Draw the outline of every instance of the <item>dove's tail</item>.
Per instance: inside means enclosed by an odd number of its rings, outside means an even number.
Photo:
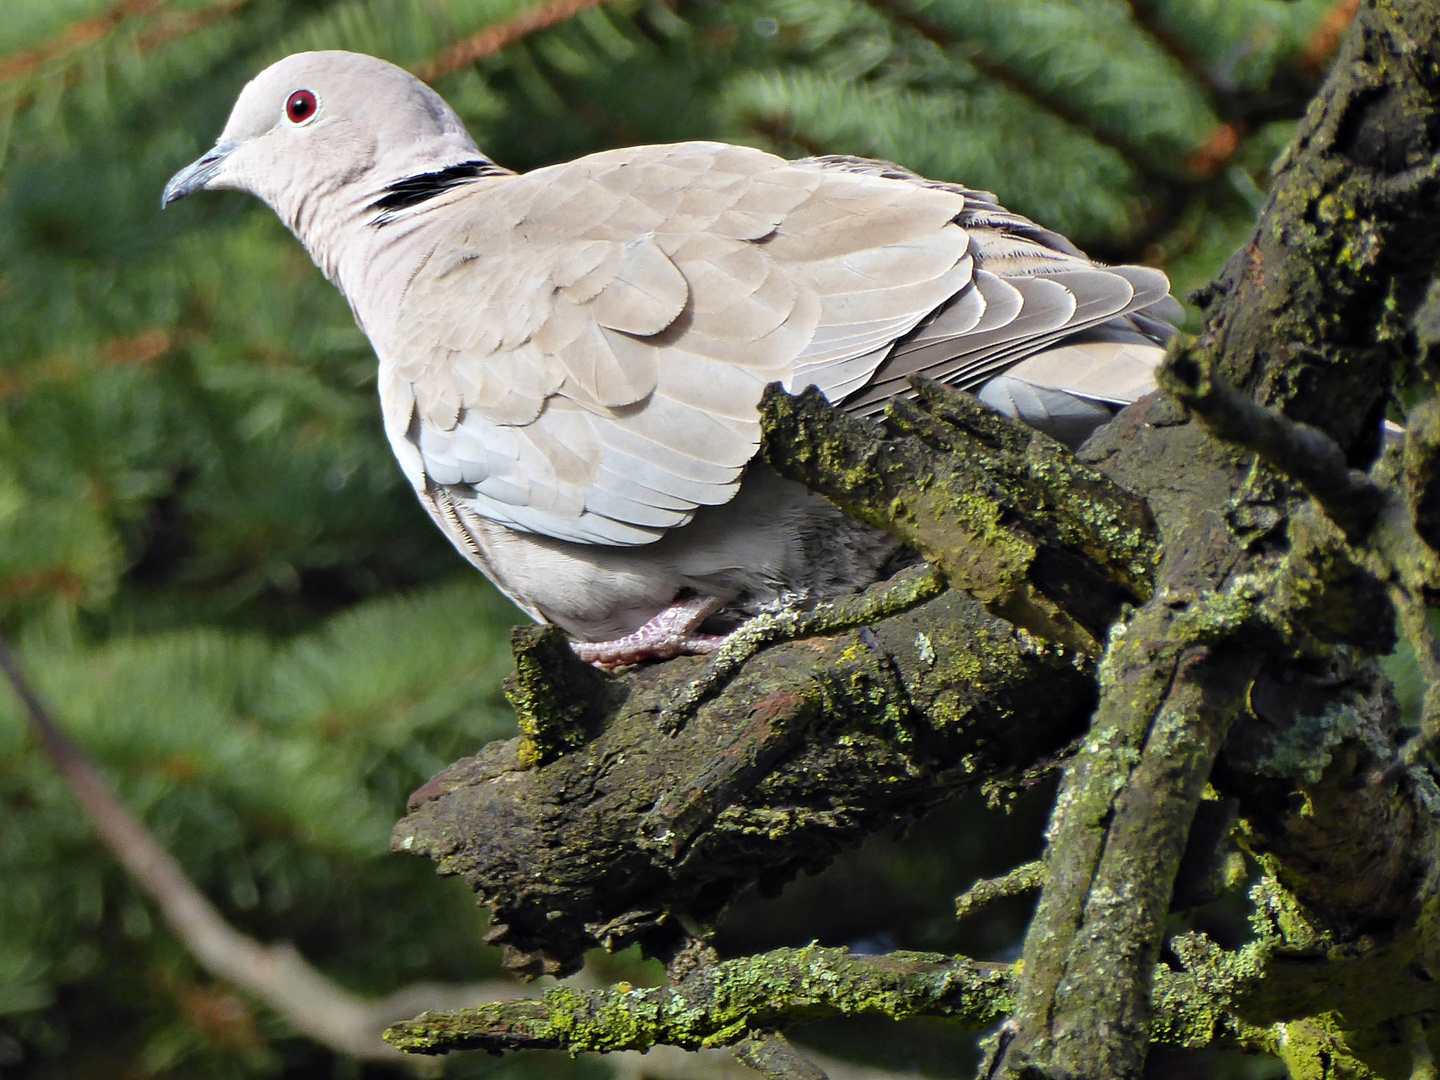
[[[1025,359],[981,387],[977,396],[987,405],[1039,429],[1074,447],[1114,414],[1114,409],[1132,403],[1156,388],[1155,372],[1165,353],[1164,346],[1137,332],[1106,326],[1084,333]]]

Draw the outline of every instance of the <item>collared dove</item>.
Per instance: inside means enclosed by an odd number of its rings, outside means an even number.
[[[274,63],[243,88],[217,145],[168,182],[163,205],[205,188],[247,190],[271,205],[346,299],[377,353],[384,428],[400,465],[430,515],[460,551],[528,614],[566,629],[582,657],[603,667],[715,648],[718,630],[758,611],[809,602],[869,584],[896,555],[898,544],[754,462],[760,438],[757,402],[770,381],[796,391],[812,384],[845,409],[874,414],[918,372],[977,393],[984,402],[1073,443],[1154,386],[1154,370],[1179,311],[1163,274],[1147,267],[1095,265],[1063,237],[1001,207],[991,194],[928,180],[894,165],[842,156],[788,161],[756,149],[710,142],[623,148],[518,175],[488,160],[438,94],[402,69],[366,55],[314,51]]]

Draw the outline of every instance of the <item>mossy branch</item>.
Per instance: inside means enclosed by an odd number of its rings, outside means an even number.
[[[432,1054],[461,1049],[506,1050],[545,1048],[577,1053],[646,1050],[661,1044],[693,1049],[751,1044],[777,1028],[834,1016],[941,1017],[975,1031],[994,1025],[1012,1011],[1019,967],[938,954],[903,952],[872,956],[813,945],[720,962],[667,987],[637,988],[622,984],[601,989],[553,988],[537,999],[504,1001],[446,1012],[432,1012],[391,1028],[385,1039],[407,1053]],[[1179,967],[1158,966],[1153,970],[1151,1037],[1160,1044],[1185,1047],[1224,1045],[1274,1052],[1282,1048],[1299,1059],[1320,1037],[1294,1019],[1344,1008],[1351,1024],[1331,1022],[1321,1026],[1331,1046],[1349,1039],[1378,1061],[1393,1060],[1404,1048],[1398,1039],[1383,1048],[1355,1037],[1357,1031],[1440,1006],[1440,986],[1407,968],[1404,945],[1336,962],[1323,979],[1315,979],[1315,958],[1297,952],[1281,931],[1268,925],[1281,894],[1272,881],[1255,887],[1257,940],[1237,951],[1222,949],[1202,934],[1185,934],[1173,942]]]
[[[708,966],[674,987],[634,988],[622,985],[594,991],[558,986],[536,1001],[505,1002],[446,1013],[431,1013],[392,1028],[385,1038],[404,1051],[431,1053],[464,1048],[495,1050],[546,1047],[578,1052],[647,1049],[660,1043],[691,1049],[735,1044],[755,1033],[827,1016],[877,1013],[899,1019],[917,1016],[944,1016],[978,1029],[1000,1021],[1009,1011],[1012,967],[935,954],[899,952],[880,956],[857,956],[842,948],[785,949]]]
[[[453,766],[419,792],[395,842],[465,876],[496,913],[496,935],[521,971],[569,971],[587,946],[637,941],[661,956],[746,886],[819,865],[878,825],[1058,750],[1099,700],[1088,735],[1069,763],[1051,825],[1042,892],[1020,975],[1003,977],[1014,1008],[992,1062],[996,1075],[1139,1077],[1150,1038],[1191,1046],[1229,1041],[1282,1054],[1300,1077],[1321,1059],[1351,1063],[1356,1075],[1396,1075],[1385,1053],[1416,1044],[1406,1015],[1435,1007],[1436,845],[1434,781],[1397,759],[1395,705],[1367,657],[1393,644],[1392,595],[1411,623],[1438,577],[1429,537],[1436,437],[1423,415],[1407,450],[1405,498],[1378,496],[1399,474],[1364,475],[1406,340],[1401,318],[1424,296],[1439,248],[1440,24],[1433,0],[1366,3],[1333,73],[1300,130],[1253,237],[1211,292],[1207,331],[1172,360],[1173,389],[1213,423],[1209,431],[1174,400],[1154,397],[1126,411],[1074,460],[1054,443],[923,382],[877,424],[837,414],[815,394],[765,396],[768,462],[924,553],[950,588],[938,595],[908,578],[817,616],[767,626],[715,662],[686,658],[596,681],[541,630],[519,636],[512,688],[527,737]],[[690,979],[666,990],[561,991],[513,1012],[491,1007],[408,1031],[426,1047],[556,1045],[576,1049],[729,1042],[828,1010],[879,1006],[863,994],[815,997],[789,952],[713,966],[709,991]],[[1276,876],[1275,894],[1323,928],[1228,954],[1192,937],[1175,943],[1181,972],[1154,963],[1206,778],[1240,809],[1244,844]],[[1307,923],[1278,901],[1269,909],[1279,922]],[[852,974],[878,960],[832,956]],[[884,971],[864,971],[867,992],[887,985]],[[937,970],[965,959],[923,958]]]
[[[1157,536],[1147,506],[1098,472],[1076,462],[1058,442],[1000,417],[974,399],[918,378],[915,399],[891,401],[880,425],[835,411],[814,387],[794,398],[771,386],[762,402],[766,459],[778,473],[823,494],[861,520],[888,530],[927,557],[953,586],[984,602],[991,610],[1045,638],[1098,652],[1105,630],[1124,606],[1149,596],[1158,559]]]

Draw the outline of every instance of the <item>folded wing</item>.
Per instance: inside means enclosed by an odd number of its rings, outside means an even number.
[[[757,150],[713,143],[619,150],[476,187],[473,196],[446,204],[440,243],[402,296],[398,331],[382,355],[382,402],[400,461],[421,493],[438,484],[451,501],[514,528],[574,542],[641,545],[688,521],[698,507],[728,502],[760,441],[756,406],[765,385],[776,380],[795,390],[812,384],[850,409],[876,411],[917,371],[975,390],[1006,374],[1020,387],[1096,402],[1123,401],[1144,386],[1154,338],[1123,319],[1168,297],[1164,275],[1140,267],[1095,267],[1062,238],[1000,208],[986,194],[925,181],[888,166],[845,158],[789,163]]]

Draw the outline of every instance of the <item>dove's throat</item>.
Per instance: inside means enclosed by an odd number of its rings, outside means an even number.
[[[328,184],[291,185],[286,193],[299,193],[283,200],[267,199],[328,279],[345,294],[367,334],[378,327],[377,316],[393,308],[399,299],[392,283],[409,280],[435,247],[424,234],[434,231],[437,206],[451,202],[465,187],[512,174],[484,158],[466,138],[466,145],[438,147],[387,166],[373,158],[349,175],[334,176]],[[417,180],[437,177],[435,182],[423,186]]]

